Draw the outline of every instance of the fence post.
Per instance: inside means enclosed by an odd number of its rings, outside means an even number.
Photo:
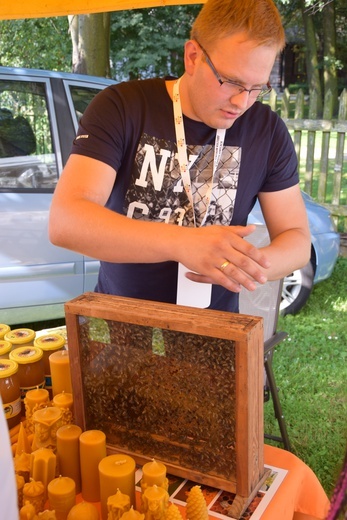
[[[307,134],[307,150],[306,161],[305,180],[304,184],[306,192],[311,195],[312,193],[312,182],[314,166],[314,153],[315,143],[316,131],[309,130]],[[308,116],[310,120],[316,120],[318,112],[318,95],[316,90],[312,90],[310,93],[309,108],[309,112]]]
[[[281,117],[285,120],[289,119],[290,115],[290,94],[288,89],[286,88],[285,87],[283,94],[281,104]]]
[[[297,93],[295,104],[294,119],[295,120],[304,118],[304,93],[302,89],[299,89]],[[301,148],[302,134],[302,129],[298,130],[294,130],[293,140],[298,162],[298,165],[300,165]]]
[[[340,201],[340,195],[342,178],[345,137],[346,133],[337,131],[337,138],[336,155],[334,171],[335,175],[334,176],[333,194],[332,203],[334,205],[339,205]],[[338,119],[340,121],[346,121],[347,117],[347,91],[345,88],[341,94],[340,99]]]
[[[318,187],[317,200],[324,204],[326,195],[327,180],[329,168],[329,150],[331,131],[322,131],[322,147],[321,152],[320,167]],[[334,101],[332,93],[330,89],[325,94],[324,104],[323,119],[326,120],[331,120],[333,115],[333,109]]]

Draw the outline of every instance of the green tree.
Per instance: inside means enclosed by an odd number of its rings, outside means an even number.
[[[291,31],[295,42],[295,33],[300,38],[300,26],[304,28],[305,38],[305,43],[304,47],[306,59],[307,85],[309,89],[317,92],[320,102],[320,116],[322,113],[324,93],[331,92],[333,99],[333,106],[336,112],[339,92],[347,86],[346,69],[347,53],[346,43],[347,31],[346,23],[347,13],[345,0],[276,0],[284,19],[284,25],[287,32]]]
[[[169,6],[147,9],[138,9],[130,11],[118,11],[111,14],[111,50],[112,76],[119,80],[170,75],[177,76],[183,73],[183,50],[184,42],[188,39],[191,25],[197,14],[201,8],[201,4],[178,6]]]
[[[65,17],[12,20],[0,20],[0,66],[26,67],[53,70],[67,71],[71,71],[71,60],[72,46],[68,30],[68,19]]]

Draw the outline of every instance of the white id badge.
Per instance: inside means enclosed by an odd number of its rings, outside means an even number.
[[[212,284],[194,282],[185,277],[185,273],[189,271],[183,264],[179,264],[178,269],[177,295],[176,300],[177,305],[182,305],[199,308],[205,308],[209,306],[211,301],[212,288]]]

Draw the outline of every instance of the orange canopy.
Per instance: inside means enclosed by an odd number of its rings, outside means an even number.
[[[168,5],[201,3],[205,0],[122,0],[18,0],[15,2],[8,0],[2,0],[0,3],[0,19],[17,19],[47,17],[59,16],[63,16],[71,14],[82,14],[106,12],[139,8],[155,7]]]

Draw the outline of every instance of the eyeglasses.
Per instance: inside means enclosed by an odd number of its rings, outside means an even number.
[[[199,42],[197,42],[201,49],[205,57],[207,63],[210,68],[214,74],[219,83],[221,87],[224,85],[223,89],[228,89],[229,95],[234,96],[240,94],[244,92],[248,92],[250,99],[256,99],[261,98],[267,94],[271,92],[272,88],[269,82],[267,84],[260,87],[248,89],[242,85],[238,83],[231,80],[223,80],[213,64],[209,56],[206,51]]]

